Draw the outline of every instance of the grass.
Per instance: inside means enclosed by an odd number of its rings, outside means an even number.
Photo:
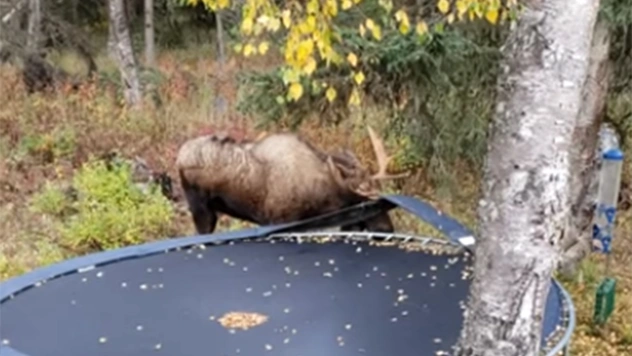
[[[54,215],[59,214],[62,197],[44,189],[51,184],[66,184],[72,181],[79,167],[91,157],[115,150],[127,156],[140,155],[153,169],[166,171],[174,178],[173,164],[177,148],[185,139],[210,130],[226,129],[237,135],[254,138],[257,134],[252,117],[244,117],[233,111],[219,115],[213,108],[214,93],[219,92],[226,98],[230,106],[234,105],[236,89],[232,78],[243,67],[265,67],[272,62],[253,63],[230,59],[223,71],[224,79],[218,83],[212,75],[217,69],[217,64],[202,57],[181,52],[161,54],[157,64],[162,75],[152,83],[162,102],[147,107],[141,112],[130,112],[123,107],[115,85],[86,83],[76,92],[65,90],[55,93],[26,95],[17,69],[0,64],[0,158],[0,281],[85,252],[65,245]],[[580,277],[563,283],[572,295],[578,311],[578,326],[574,337],[572,354],[581,356],[600,355],[623,355],[632,353],[632,270],[632,243],[629,238],[632,228],[632,212],[628,211],[619,217],[611,272],[618,280],[617,306],[612,318],[605,327],[596,328],[591,325],[595,289],[602,277],[604,261],[602,256],[592,256],[583,263]],[[389,186],[387,189],[421,197],[469,225],[474,226],[479,178],[466,168],[457,168],[461,183],[447,196],[434,188],[422,171],[399,186]],[[323,147],[350,146],[363,162],[373,164],[372,150],[365,131],[356,128],[369,121],[379,131],[385,115],[374,107],[353,114],[341,127],[320,127],[316,120],[308,120],[299,130]],[[191,234],[193,227],[187,215],[173,214],[169,231],[152,239]],[[436,236],[438,232],[420,224],[407,214],[397,212],[396,223],[400,230]],[[103,58],[98,60],[104,78],[116,78],[116,69]],[[66,69],[79,68],[79,59],[69,55],[56,58]],[[244,227],[242,222],[223,218],[220,222],[220,230]]]

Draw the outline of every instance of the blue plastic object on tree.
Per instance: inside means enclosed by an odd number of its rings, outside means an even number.
[[[607,151],[602,155],[603,161],[600,173],[600,177],[596,216],[596,220],[593,229],[593,237],[600,251],[607,254],[611,253],[611,246],[613,235],[613,231],[620,185],[623,157],[623,153],[619,148],[614,148]]]

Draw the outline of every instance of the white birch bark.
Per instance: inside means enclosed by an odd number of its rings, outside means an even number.
[[[155,38],[154,21],[153,0],[144,0],[144,4],[145,46],[145,60],[147,66],[152,67],[155,65]]]
[[[605,114],[606,95],[608,90],[609,74],[609,56],[610,38],[608,24],[604,19],[598,19],[595,28],[590,56],[589,75],[584,88],[583,106],[577,121],[571,152],[572,156],[571,181],[572,216],[570,218],[569,233],[565,235],[562,245],[563,252],[559,267],[561,273],[568,277],[574,276],[580,263],[592,250],[592,226],[598,183],[598,167],[597,163],[600,156],[601,148],[597,143],[599,136],[599,128]]]
[[[113,48],[121,76],[125,96],[127,103],[133,106],[140,105],[142,98],[142,94],[137,64],[134,54],[127,19],[125,4],[125,0],[109,0],[109,23],[111,30],[110,35],[114,36],[116,46]]]
[[[224,70],[226,60],[225,55],[225,47],[222,15],[223,11],[218,8],[215,12],[217,36],[218,48],[218,62],[219,64],[218,69],[219,71],[216,76],[216,88],[220,88],[221,84],[225,83],[226,78],[226,74]],[[219,94],[215,97],[214,114],[214,118],[224,118],[227,111],[227,101],[220,89],[215,91]]]
[[[111,23],[111,19],[110,22],[108,29],[107,51],[109,58],[113,60],[118,63],[119,59],[118,60],[117,42],[116,35],[114,30],[114,26]]]
[[[216,21],[217,38],[218,44],[218,55],[221,68],[223,71],[223,66],[225,63],[225,53],[224,36],[223,31],[222,10],[218,8],[215,13]]]
[[[41,11],[41,4],[40,0],[29,0],[29,12],[28,16],[27,39],[27,48],[31,50],[35,50],[39,47],[41,27],[41,20],[42,16]]]
[[[503,71],[499,79],[498,99],[485,165],[485,179],[482,198],[479,205],[480,237],[476,247],[474,273],[464,324],[454,356],[534,356],[539,354],[543,310],[559,255],[559,244],[569,217],[570,151],[574,127],[582,105],[582,89],[588,73],[590,47],[599,2],[592,0],[526,0],[525,9],[503,48],[504,56]]]

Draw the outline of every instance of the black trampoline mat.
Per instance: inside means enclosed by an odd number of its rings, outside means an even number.
[[[381,356],[434,355],[449,351],[458,338],[463,318],[463,304],[468,292],[469,280],[464,279],[464,270],[469,263],[464,256],[435,255],[392,247],[379,247],[363,242],[298,243],[262,241],[193,248],[123,261],[52,280],[24,292],[0,305],[3,343],[30,356],[133,356],[156,355],[188,356],[277,355],[307,356],[366,355]],[[249,312],[267,315],[267,322],[246,330],[225,329],[218,321],[227,312]]]

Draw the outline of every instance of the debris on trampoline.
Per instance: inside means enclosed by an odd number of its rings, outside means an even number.
[[[268,316],[259,313],[249,312],[230,312],[223,315],[218,321],[224,328],[231,329],[238,329],[247,330],[250,328],[260,325],[264,323],[268,320]]]

